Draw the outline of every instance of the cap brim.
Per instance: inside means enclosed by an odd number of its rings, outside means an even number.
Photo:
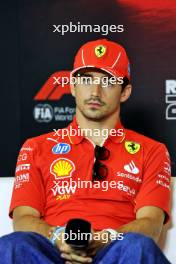
[[[88,66],[84,66],[76,68],[72,71],[71,71],[70,75],[72,76],[78,71],[82,69],[90,69],[88,68],[98,69],[110,74],[111,75],[116,78],[122,77],[124,78],[125,76],[121,74],[119,73],[121,72],[115,72],[112,70],[108,68],[106,68],[98,67],[90,65],[86,65]]]

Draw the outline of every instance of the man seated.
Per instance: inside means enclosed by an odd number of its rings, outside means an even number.
[[[74,68],[71,74],[71,78],[77,81],[71,85],[71,92],[76,101],[76,114],[71,124],[66,128],[36,137],[27,140],[22,147],[17,161],[16,174],[10,209],[10,215],[13,219],[13,223],[15,232],[0,239],[0,259],[5,263],[64,263],[127,263],[169,263],[156,244],[159,238],[163,226],[169,219],[170,181],[170,160],[168,152],[164,145],[143,135],[124,128],[120,121],[120,104],[126,101],[130,96],[132,88],[130,81],[130,69],[128,57],[123,47],[117,43],[104,39],[101,39],[84,44],[77,52],[74,63]],[[64,238],[65,227],[70,219],[76,218],[84,219],[92,224],[92,238],[87,247],[79,250],[67,244]],[[104,235],[108,235],[108,240],[104,241]],[[100,239],[94,239],[98,234]]]

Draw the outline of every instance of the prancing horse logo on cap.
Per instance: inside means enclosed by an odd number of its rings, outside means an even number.
[[[100,45],[96,47],[95,50],[95,55],[98,57],[102,57],[106,52],[106,47],[102,45]]]

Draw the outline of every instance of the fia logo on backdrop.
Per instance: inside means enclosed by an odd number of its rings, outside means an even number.
[[[33,112],[33,116],[35,121],[41,123],[48,123],[52,121],[67,122],[68,122],[72,121],[73,117],[75,114],[75,107],[70,106],[70,102],[68,101],[62,106],[61,107],[60,101],[62,100],[63,96],[67,94],[71,96],[70,87],[70,71],[61,71],[53,74],[48,79],[37,93],[34,98],[34,102],[37,103],[34,105]]]

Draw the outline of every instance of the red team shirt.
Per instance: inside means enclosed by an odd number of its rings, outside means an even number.
[[[42,219],[52,226],[64,226],[70,218],[82,218],[91,222],[94,230],[101,230],[105,228],[113,228],[115,229],[136,219],[136,211],[144,206],[155,206],[164,210],[166,216],[165,223],[169,218],[170,182],[170,175],[171,175],[169,155],[165,145],[130,130],[124,129],[121,123],[117,123],[115,128],[117,132],[107,138],[103,146],[110,150],[110,157],[106,160],[102,161],[108,168],[108,175],[106,179],[106,185],[100,184],[96,182],[92,183],[92,171],[95,158],[94,151],[95,145],[89,140],[83,136],[78,134],[80,131],[75,117],[72,122],[67,128],[69,132],[71,128],[78,133],[76,136],[70,135],[63,137],[60,130],[29,139],[25,142],[20,151],[17,163],[15,180],[10,209],[10,216],[15,207],[20,206],[30,206],[38,210],[41,214]],[[81,180],[90,184],[86,186],[81,186]]]

